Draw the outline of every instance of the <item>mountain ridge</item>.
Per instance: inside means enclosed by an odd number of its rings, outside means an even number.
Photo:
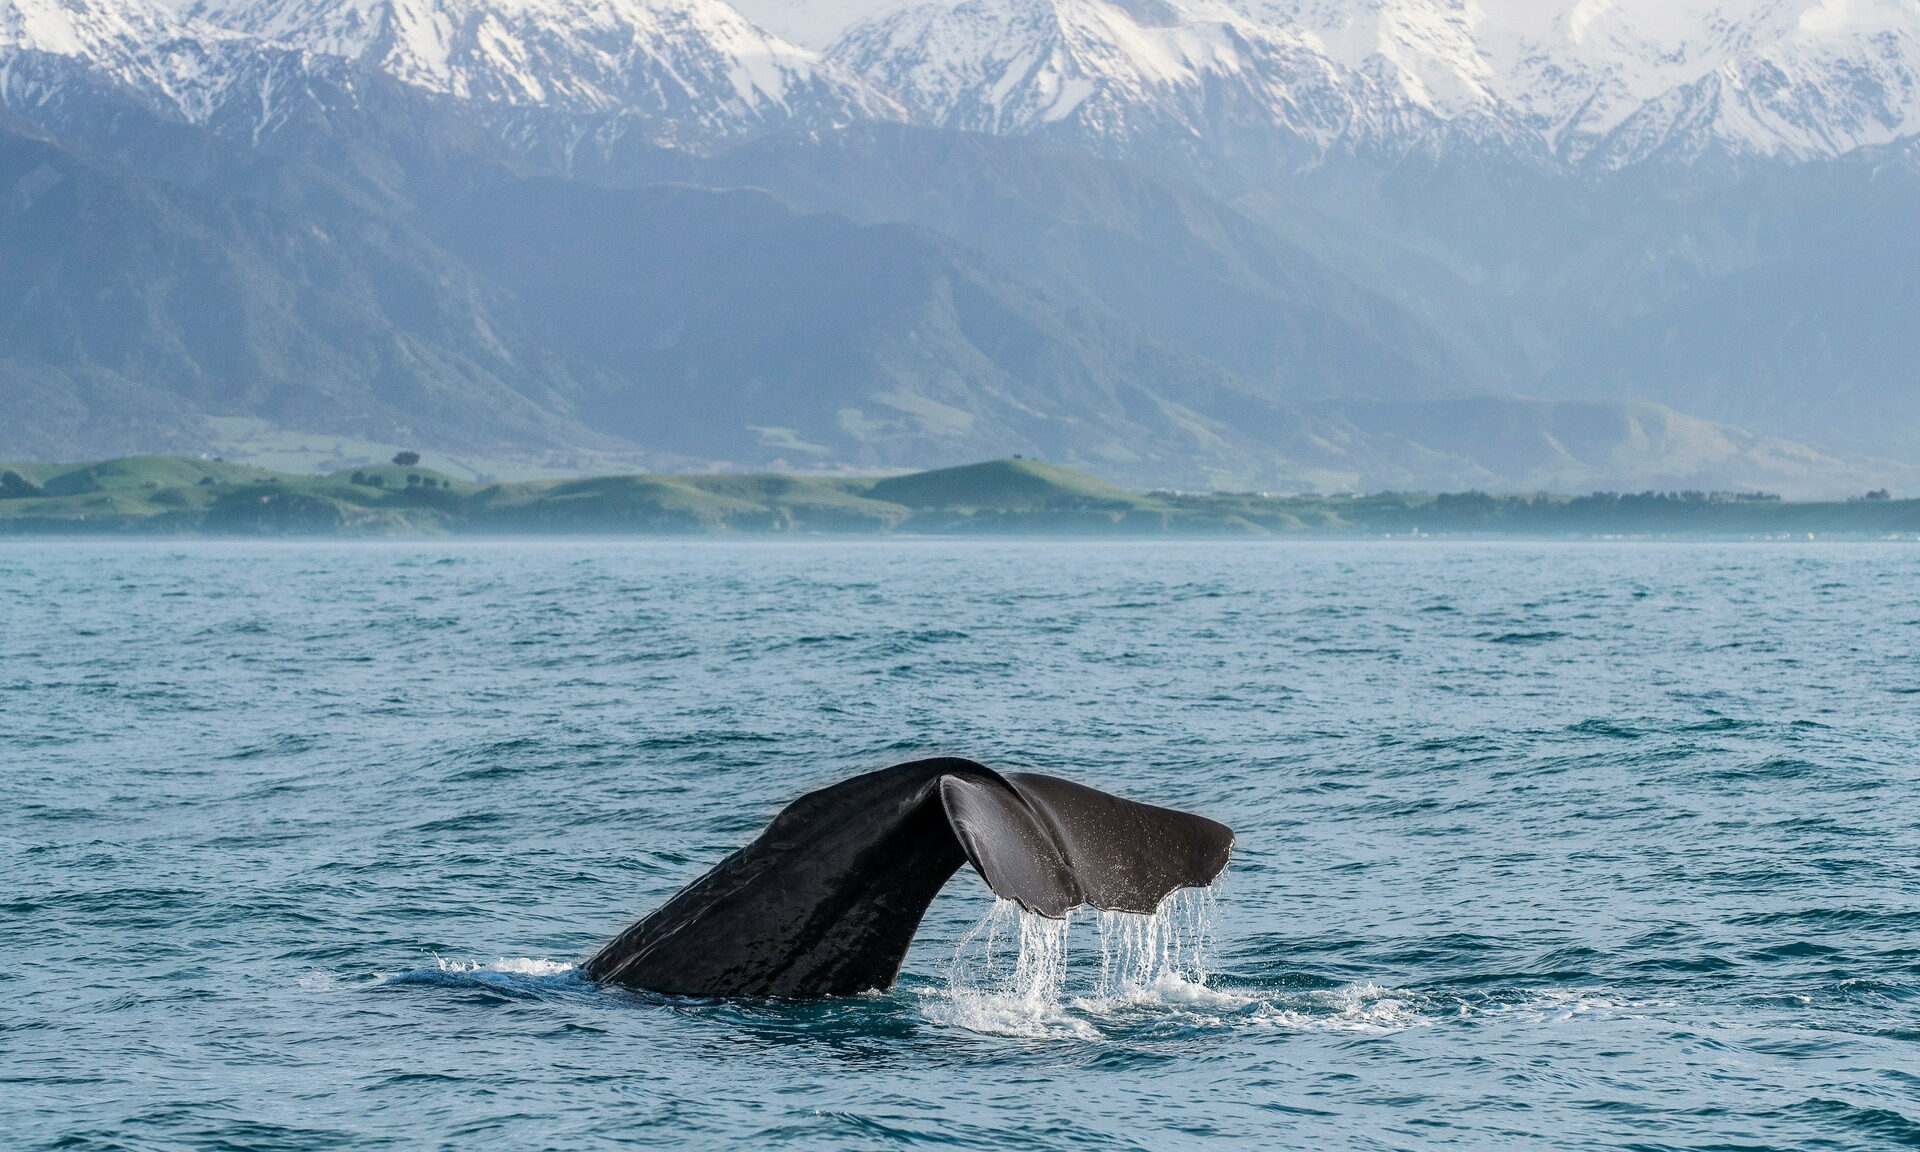
[[[892,7],[852,23],[819,51],[782,40],[721,0],[195,0],[179,13],[150,0],[9,0],[0,11],[0,86],[21,100],[19,58],[74,61],[172,104],[188,120],[212,115],[236,77],[258,75],[261,57],[296,52],[295,68],[343,61],[440,95],[487,104],[633,115],[658,125],[660,142],[695,148],[773,126],[831,128],[862,120],[901,120],[998,133],[1069,132],[1079,143],[1123,151],[1183,136],[1215,160],[1248,148],[1297,165],[1335,148],[1399,151],[1447,146],[1446,140],[1494,141],[1548,163],[1609,167],[1720,150],[1809,160],[1909,138],[1920,128],[1920,0],[1755,0],[1744,15],[1704,0],[1593,11],[1504,0],[1466,7],[1449,0],[1373,0],[1336,6],[1317,0],[945,0]]]
[[[990,131],[1071,131],[1082,141],[1132,148],[1143,117],[1196,134],[1216,149],[1261,126],[1279,129],[1313,157],[1335,148],[1399,151],[1432,147],[1450,137],[1493,141],[1566,164],[1616,167],[1661,155],[1696,155],[1716,148],[1805,159],[1896,141],[1920,131],[1920,6],[1904,0],[1847,6],[1780,0],[1759,4],[1744,22],[1711,6],[1665,18],[1650,5],[1590,12],[1529,3],[1452,4],[1441,0],[1375,0],[1337,5],[1304,0],[939,0],[890,8],[841,30],[826,54],[893,95],[925,122]]]
[[[189,11],[197,20],[344,60],[438,95],[486,104],[545,107],[585,113],[626,113],[681,126],[673,142],[695,147],[770,124],[829,125],[899,115],[888,100],[835,70],[818,55],[766,33],[721,0],[271,0],[265,3],[198,0]]]

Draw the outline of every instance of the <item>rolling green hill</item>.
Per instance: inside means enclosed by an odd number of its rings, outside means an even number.
[[[944,535],[1201,536],[1334,535],[1734,536],[1889,535],[1920,533],[1920,500],[1866,499],[1833,503],[1790,503],[1756,494],[1650,493],[1583,496],[1391,493],[1360,497],[1231,493],[1131,492],[1070,468],[1019,458],[882,478],[728,474],[613,476],[482,485],[419,467],[382,466],[318,475],[299,475],[183,457],[149,456],[76,464],[0,463],[0,535],[742,535]]]

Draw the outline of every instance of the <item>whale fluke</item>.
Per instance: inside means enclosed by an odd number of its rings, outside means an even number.
[[[851,778],[801,797],[779,813],[763,833],[608,943],[582,966],[591,978],[673,995],[815,998],[891,988],[927,906],[961,864],[970,862],[996,894],[1053,919],[1078,906],[1147,914],[1177,889],[1208,885],[1226,866],[1233,844],[1231,830],[1204,817],[1127,800],[1048,775],[996,772],[969,759],[939,758],[908,763]]]

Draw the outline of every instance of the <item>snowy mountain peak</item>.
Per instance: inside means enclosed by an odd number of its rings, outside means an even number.
[[[1913,95],[1920,0],[1582,0],[1547,4],[1531,0],[1371,0],[1359,4],[1309,0],[1252,0],[1261,18],[1301,28],[1317,38],[1336,62],[1349,68],[1386,60],[1406,74],[1443,72],[1472,80],[1491,102],[1510,109],[1558,149],[1576,155],[1591,149],[1616,150],[1646,135],[1665,109],[1713,104],[1710,129],[1726,144],[1763,153],[1829,153],[1889,139],[1917,128]],[[1817,106],[1837,133],[1809,135],[1797,121]],[[1876,131],[1860,121],[1864,116],[1892,131]]]
[[[159,42],[177,35],[181,23],[170,12],[156,5],[143,3],[104,3],[93,0],[5,0],[0,5],[0,51],[28,51],[68,57],[112,56],[124,49]]]
[[[823,64],[817,54],[771,36],[721,0],[265,0],[200,0],[193,13],[211,22],[374,68],[415,87],[459,98],[509,105],[535,105],[590,112],[627,111],[692,121],[704,130],[724,135],[736,126],[811,114],[838,123],[883,111],[887,104]]]
[[[183,15],[150,0],[0,0],[0,97],[17,108],[43,99],[74,75],[130,87],[176,114],[203,120],[230,94],[261,89],[261,65],[296,95],[303,68],[371,69],[428,92],[488,107],[634,117],[657,142],[701,146],[782,124],[825,129],[861,120],[898,119],[996,134],[1044,133],[1119,154],[1294,155],[1306,159],[1331,148],[1437,149],[1463,137],[1602,168],[1715,150],[1799,158],[1835,155],[1920,135],[1920,0],[934,0],[885,9],[851,25],[821,53],[776,36],[723,0],[194,0]],[[795,27],[886,0],[740,0]]]
[[[236,79],[236,61],[250,55],[255,47],[249,38],[182,16],[150,0],[0,0],[0,103],[27,108],[55,98],[72,83],[101,84],[126,90],[166,114],[195,119],[219,101]]]
[[[1351,110],[1328,89],[1337,79],[1303,37],[1292,31],[1263,26],[1217,0],[962,0],[957,4],[935,3],[895,10],[851,29],[829,49],[829,57],[874,83],[920,117],[945,126],[997,133],[1020,133],[1066,124],[1088,133],[1123,139],[1171,127],[1180,133],[1199,134],[1223,118],[1287,125],[1319,138],[1342,130]]]
[[[1575,160],[1591,156],[1613,165],[1665,150],[1719,146],[1761,154],[1828,155],[1920,132],[1920,0],[1759,0],[1742,5],[1703,0],[1001,0],[938,0],[876,14],[841,34],[828,53],[930,122],[997,132],[1061,131],[1062,123],[1110,143],[1128,139],[1142,123],[1174,124],[1191,133],[1267,125],[1321,145],[1335,138],[1401,141],[1471,117]]]

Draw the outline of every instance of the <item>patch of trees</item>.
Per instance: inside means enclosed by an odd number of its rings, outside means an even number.
[[[409,489],[420,489],[451,488],[451,482],[415,473],[408,473],[405,478],[405,486]],[[384,489],[386,478],[378,473],[356,470],[350,477],[352,484]]]
[[[1599,502],[1654,503],[1662,502],[1677,503],[1735,503],[1780,502],[1780,494],[1761,491],[1744,492],[1730,491],[1706,491],[1690,490],[1662,492],[1653,490],[1647,490],[1639,493],[1625,493],[1598,491],[1583,499]]]

